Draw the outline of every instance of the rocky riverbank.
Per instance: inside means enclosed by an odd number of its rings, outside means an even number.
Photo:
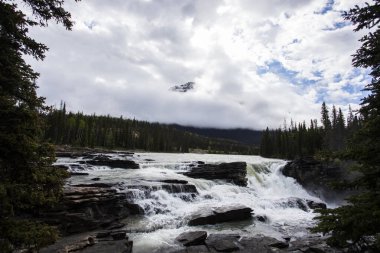
[[[341,162],[322,162],[310,157],[303,157],[287,163],[282,170],[282,173],[286,176],[293,178],[309,192],[327,202],[334,203],[343,203],[345,198],[357,192],[357,190],[342,189],[333,186],[339,183],[343,183],[350,182],[359,176],[360,174],[349,169],[354,163],[349,161]]]

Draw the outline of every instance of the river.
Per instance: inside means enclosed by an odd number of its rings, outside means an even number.
[[[100,178],[100,182],[109,183],[118,183],[117,191],[124,192],[135,203],[144,209],[146,215],[136,215],[128,217],[125,221],[127,229],[130,231],[129,236],[134,242],[133,253],[152,252],[158,248],[175,247],[174,238],[184,231],[199,230],[205,230],[211,233],[237,233],[244,236],[261,234],[280,239],[284,237],[301,238],[309,234],[308,230],[314,223],[313,219],[316,214],[311,210],[301,210],[293,201],[298,199],[324,202],[306,192],[293,178],[282,176],[281,169],[287,161],[275,159],[268,159],[257,156],[198,154],[136,153],[129,158],[140,164],[140,169],[114,169],[104,166],[83,167],[89,175],[70,177],[68,184],[90,183],[92,178]],[[209,163],[217,163],[242,161],[247,163],[247,169],[248,187],[243,187],[234,185],[225,182],[190,178],[182,174],[190,169],[190,165],[198,161]],[[223,206],[233,206],[235,205],[244,205],[253,209],[254,216],[265,217],[266,221],[262,222],[254,220],[193,227],[186,225],[191,214],[200,210]],[[158,181],[167,179],[186,180],[190,184],[195,185],[200,194],[186,193],[169,193],[159,187]],[[71,164],[75,171],[79,159],[59,158],[56,164]],[[128,187],[134,185],[146,185],[151,190],[132,189]],[[117,154],[107,154],[114,158],[125,159]]]

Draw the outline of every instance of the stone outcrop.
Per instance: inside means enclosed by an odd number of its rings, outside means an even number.
[[[108,166],[112,168],[134,169],[139,169],[139,164],[131,160],[122,159],[124,160],[118,159],[112,159],[107,156],[101,155],[99,155],[90,160],[87,161],[87,163],[92,165],[99,166]]]
[[[189,219],[188,225],[193,226],[200,225],[215,224],[224,222],[235,221],[247,220],[252,218],[252,209],[245,206],[240,205],[238,206],[230,206],[213,208],[206,210],[201,210],[191,215]]]
[[[87,231],[99,228],[104,228],[111,225],[121,219],[126,217],[130,214],[129,205],[124,194],[120,194],[108,184],[96,183],[94,184],[88,184],[72,186],[66,186],[64,190],[64,195],[60,206],[56,208],[56,210],[45,213],[42,214],[44,221],[54,225],[58,225],[62,233],[65,235]]]
[[[282,172],[285,176],[292,177],[308,191],[318,197],[328,202],[340,202],[346,197],[355,192],[347,190],[339,190],[334,188],[332,184],[339,182],[351,181],[361,175],[348,169],[352,164],[349,162],[341,162],[339,166],[332,163],[323,163],[309,157],[305,158],[301,158],[287,163],[282,170]]]
[[[247,171],[246,166],[248,165],[244,162],[231,162],[233,163],[210,164],[200,164],[198,163],[196,167],[192,167],[190,171],[182,174],[192,178],[201,178],[211,180],[224,180],[231,183],[241,186],[247,186],[247,177],[246,179]]]

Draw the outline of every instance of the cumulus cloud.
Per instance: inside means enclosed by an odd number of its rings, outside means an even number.
[[[50,24],[48,28],[35,28],[31,33],[50,48],[45,61],[39,62],[27,59],[42,74],[38,82],[40,95],[45,96],[48,104],[58,105],[63,99],[70,110],[137,118],[143,120],[199,126],[227,128],[238,127],[259,129],[280,126],[284,119],[298,121],[318,118],[321,101],[347,108],[349,103],[355,108],[363,94],[361,90],[369,78],[365,69],[356,69],[351,66],[351,56],[359,46],[358,40],[362,34],[352,32],[352,26],[341,18],[341,12],[361,2],[357,0],[344,1],[278,0],[265,1],[199,0],[133,0],[127,1],[117,0],[109,1],[93,0],[76,3],[67,2],[66,7],[72,14],[75,24],[72,31],[67,31],[55,24]],[[191,92],[183,93],[171,92],[169,87],[195,81],[195,88]]]

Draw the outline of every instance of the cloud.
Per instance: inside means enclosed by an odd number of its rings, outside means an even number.
[[[72,31],[66,31],[55,23],[46,28],[32,29],[31,34],[50,48],[44,62],[29,61],[42,76],[38,81],[40,95],[45,96],[48,104],[59,105],[61,100],[66,102],[70,110],[137,118],[144,120],[200,126],[228,128],[235,127],[262,129],[267,126],[278,127],[284,120],[307,121],[311,118],[320,118],[319,109],[321,101],[340,106],[346,110],[349,104],[357,106],[363,94],[361,90],[368,79],[368,71],[351,67],[351,56],[360,45],[358,41],[362,34],[352,32],[352,26],[341,18],[340,12],[360,3],[360,1],[324,1],[294,0],[248,1],[156,0],[106,1],[95,0],[76,3],[67,2],[66,7],[72,14],[75,24]],[[188,93],[172,93],[170,87],[191,81],[196,83],[194,90]]]

